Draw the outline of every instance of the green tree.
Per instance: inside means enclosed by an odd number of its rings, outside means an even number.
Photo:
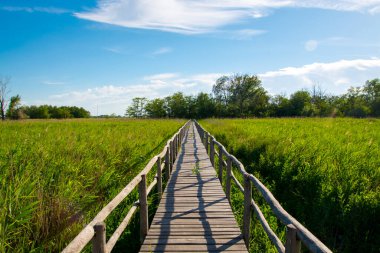
[[[211,117],[215,115],[215,105],[214,101],[210,95],[202,92],[197,95],[195,102],[196,114],[195,112],[196,118],[207,118]]]
[[[57,107],[55,111],[55,115],[51,115],[51,118],[63,119],[72,118],[72,113],[71,115],[70,108],[68,107],[65,106],[61,107]]]
[[[71,106],[70,108],[69,106],[69,109],[70,113],[73,118],[89,118],[90,116],[90,112],[86,110],[82,107]]]
[[[39,106],[34,106],[24,107],[23,109],[26,114],[32,119],[46,119],[50,118],[49,107],[48,105],[43,105]]]
[[[14,119],[18,119],[19,117],[19,108],[21,101],[21,97],[18,95],[11,97],[10,100],[8,108],[6,115],[9,118]]]
[[[165,107],[165,100],[163,99],[158,98],[151,100],[146,103],[145,108],[147,115],[152,118],[162,118],[167,116],[167,113]]]
[[[368,80],[366,83],[363,88],[363,93],[364,97],[367,102],[371,112],[370,111],[371,116],[379,117],[380,115],[380,79],[376,78],[378,79]]]
[[[222,76],[216,80],[216,82],[212,89],[215,101],[215,108],[216,116],[220,117],[224,117],[228,116],[229,104],[231,97],[229,83],[230,77],[226,76]]]
[[[290,101],[289,99],[290,107],[290,115],[293,116],[311,116],[312,111],[311,102],[311,97],[309,92],[305,90],[300,90],[302,91],[297,91],[290,96]]]
[[[167,97],[166,100],[168,108],[169,108],[168,113],[170,117],[179,118],[185,118],[187,117],[188,109],[188,104],[182,92],[178,92],[176,93],[175,93],[171,96]]]
[[[313,86],[310,91],[311,100],[310,103],[311,103],[310,108],[311,106],[310,116],[330,116],[332,113],[333,109],[331,106],[328,102],[328,97],[325,93],[320,86],[314,85]]]
[[[132,105],[128,107],[126,112],[126,116],[131,117],[137,118],[141,118],[146,116],[146,112],[145,107],[147,102],[148,102],[147,98],[143,97],[136,97],[132,99]]]
[[[288,98],[284,95],[277,95],[271,98],[271,109],[270,115],[272,116],[281,117],[285,117],[290,116],[291,107],[290,106],[290,102]]]
[[[193,96],[185,96],[185,100],[187,112],[186,113],[186,118],[190,118],[192,119],[197,118],[197,102],[195,97]]]
[[[370,114],[371,110],[365,97],[363,94],[363,89],[360,87],[351,87],[345,95],[343,95],[342,100],[342,108],[345,116],[356,117],[366,117]]]
[[[269,103],[269,97],[266,91],[261,85],[260,79],[254,75],[235,75],[228,77],[224,76],[218,79],[216,83],[213,87],[213,91],[216,101],[216,109],[222,114],[226,114],[225,116],[243,117],[250,116],[265,116],[268,111]],[[222,109],[224,105],[227,109]]]

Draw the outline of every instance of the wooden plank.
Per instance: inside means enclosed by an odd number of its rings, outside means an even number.
[[[140,252],[220,252],[224,251],[237,252],[247,252],[243,238],[239,227],[238,227],[229,203],[220,184],[219,180],[198,134],[192,123],[182,148],[181,152],[178,153],[177,158],[173,165],[173,170],[169,181],[167,187],[164,192],[146,238]]]
[[[176,237],[183,238],[190,238],[203,237],[207,236],[217,238],[217,237],[236,236],[236,234],[240,232],[235,230],[225,231],[198,231],[194,230],[184,231],[158,230],[160,231],[153,231],[148,238],[160,237],[169,236],[173,236],[174,233]]]
[[[175,213],[173,212],[169,214],[165,213],[157,213],[155,217],[160,218],[182,219],[192,219],[197,218],[195,219],[204,218],[234,218],[234,216],[232,213],[226,212],[218,213],[220,212],[211,212],[203,213],[199,212],[185,213],[179,212],[181,213]]]
[[[175,231],[190,232],[199,232],[199,234],[203,234],[211,232],[235,231],[236,232],[241,230],[235,226],[231,224],[221,224],[217,226],[213,226],[209,229],[205,229],[205,228],[204,224],[195,226],[191,224],[180,224],[176,225],[156,225],[152,228],[151,226],[152,232],[167,231]]]
[[[170,212],[182,212],[180,213],[189,212],[204,212],[208,211],[213,212],[231,212],[231,208],[226,204],[222,204],[224,205],[214,205],[216,206],[211,205],[209,206],[205,205],[205,207],[182,206],[180,206],[176,205],[172,207],[162,207],[158,208],[156,212],[158,213],[163,212],[163,213]]]
[[[233,236],[229,238],[216,238],[212,236],[195,238],[190,238],[186,237],[176,238],[169,236],[164,236],[166,237],[151,238],[147,238],[144,242],[145,246],[146,244],[161,245],[159,244],[168,245],[173,244],[178,245],[176,244],[187,245],[205,245],[220,244],[225,245],[244,244],[244,239],[243,241],[241,237],[237,237]]]
[[[192,229],[194,228],[199,229],[204,228],[204,223],[197,223],[193,222],[189,224],[153,224],[151,225],[151,229],[162,229],[167,228],[180,229]],[[236,228],[236,230],[240,231],[240,229],[235,224],[231,222],[225,223],[220,222],[218,223],[212,223],[212,220],[209,224],[210,226],[210,230],[222,228]]]
[[[141,248],[140,252],[181,252],[185,251],[190,252],[197,252],[202,251],[213,252],[238,251],[247,252],[244,244],[224,245],[225,244],[203,245],[179,245],[181,244],[173,245],[154,245],[144,244]]]
[[[196,224],[206,224],[210,226],[212,226],[216,224],[231,224],[234,222],[236,222],[234,218],[204,218],[203,221],[199,219],[177,219],[163,218],[152,222],[152,224],[166,224],[170,225],[185,224],[189,225]]]
[[[230,239],[230,240],[234,239],[238,240],[237,239],[241,240],[243,238],[239,235],[240,236],[236,236],[235,234],[225,234],[215,235],[209,234],[211,235],[206,235],[202,234],[198,235],[188,234],[185,239],[197,240],[208,239]],[[179,235],[175,234],[177,235],[162,235],[150,236],[149,240],[165,239],[166,240],[180,240],[184,238],[184,236]]]

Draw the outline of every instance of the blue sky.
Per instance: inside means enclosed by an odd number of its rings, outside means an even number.
[[[0,0],[0,76],[11,76],[11,95],[20,94],[24,104],[82,105],[94,115],[115,113],[122,115],[133,97],[144,96],[149,98],[164,97],[177,91],[191,95],[201,91],[210,92],[216,79],[224,74],[246,73],[259,75],[265,88],[272,94],[290,94],[296,90],[305,89],[318,85],[329,94],[342,94],[351,86],[363,85],[366,80],[380,77],[380,0],[311,0],[307,1],[287,0],[136,0],[48,0]]]

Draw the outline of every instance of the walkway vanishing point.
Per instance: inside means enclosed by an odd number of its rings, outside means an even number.
[[[234,156],[227,151],[225,147],[195,121],[187,121],[168,141],[161,153],[153,157],[141,172],[126,185],[82,230],[66,247],[62,253],[79,253],[91,242],[92,253],[110,253],[137,211],[139,210],[141,252],[220,252],[224,251],[247,252],[247,248],[251,242],[250,233],[251,226],[261,226],[272,243],[279,253],[301,253],[301,244],[314,253],[333,253],[325,245],[306,228],[286,211],[267,188],[254,176],[246,171],[244,165]],[[259,192],[268,205],[275,216],[286,228],[285,243],[283,243],[270,226],[252,196],[252,190]],[[106,237],[106,219],[126,199],[135,201],[129,208],[127,214],[109,238]],[[242,231],[238,227],[230,206],[231,190],[232,186],[243,195]],[[152,222],[149,227],[148,214],[148,203],[147,198],[152,192],[156,193],[160,200],[159,206]],[[138,201],[130,194],[138,189]],[[251,222],[253,212],[259,222]],[[162,191],[166,181],[166,190]],[[223,182],[223,188],[219,182]]]
[[[169,182],[164,192],[160,203],[148,233],[141,248],[140,252],[220,252],[224,251],[247,252],[247,250],[240,230],[236,222],[230,206],[219,180],[197,130],[192,122],[182,144],[182,148],[174,164],[172,174]]]

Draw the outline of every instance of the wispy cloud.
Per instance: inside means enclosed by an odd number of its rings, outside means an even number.
[[[103,49],[106,51],[117,54],[123,54],[123,50],[121,48],[117,47],[104,47]]]
[[[2,6],[4,7],[0,7],[0,9],[4,11],[15,12],[27,12],[29,13],[40,12],[52,14],[58,14],[71,13],[72,11],[67,9],[52,7],[31,7],[13,6]]]
[[[196,94],[199,92],[211,92],[212,87],[217,79],[223,75],[229,75],[232,73],[203,73],[191,75],[184,75],[180,73],[171,73],[170,72],[146,76],[141,78],[141,81],[131,85],[119,84],[109,84],[88,89],[80,90],[76,90],[66,93],[57,94],[50,97],[45,101],[34,102],[42,104],[71,105],[83,106],[88,109],[95,115],[97,111],[101,114],[107,114],[116,113],[122,115],[129,104],[130,104],[133,97],[146,97],[150,99],[158,97],[164,97],[179,91],[189,95]],[[337,95],[346,92],[347,88],[352,85],[363,85],[366,80],[376,78],[380,72],[380,58],[370,58],[366,59],[340,60],[333,62],[317,62],[295,67],[287,67],[258,74],[265,88],[272,94],[276,94],[285,93],[290,94],[295,91],[305,88],[310,88],[312,85],[317,84],[327,91]],[[55,85],[59,85],[61,82],[46,81],[46,84]]]
[[[376,6],[371,9],[369,11],[370,14],[375,15],[380,13],[380,6]]]
[[[238,30],[230,32],[225,32],[226,34],[230,34],[230,38],[232,39],[241,40],[249,40],[259,35],[266,33],[267,32],[263,30],[247,29],[240,29],[242,30]]]
[[[46,101],[38,101],[38,103],[42,104],[46,103],[60,105],[73,105],[82,106],[90,110],[92,114],[96,115],[96,113],[99,109],[99,114],[107,114],[116,113],[120,115],[124,114],[127,107],[130,103],[133,97],[145,97],[149,98],[164,97],[170,95],[174,92],[180,91],[186,94],[195,94],[201,91],[206,92],[210,92],[213,84],[214,84],[216,79],[223,75],[222,73],[209,73],[186,76],[176,73],[163,73],[144,77],[143,76],[141,84],[123,85],[105,85],[100,87],[96,87],[84,90],[80,90],[59,94],[53,95]]]
[[[163,47],[158,49],[153,52],[153,55],[160,55],[169,53],[173,51],[173,49],[169,47]]]
[[[283,68],[277,71],[270,71],[260,75],[262,78],[268,77],[291,76],[296,76],[314,73],[328,72],[326,71],[333,72],[340,71],[348,69],[354,69],[360,71],[366,70],[369,68],[380,68],[380,58],[373,58],[371,59],[364,59],[346,60],[342,60],[334,62],[328,63],[314,63],[302,66],[303,67],[289,67]]]
[[[321,85],[330,92],[337,94],[345,92],[350,85],[362,85],[366,80],[378,77],[378,73],[380,73],[380,58],[372,58],[370,59],[365,59],[343,60],[327,63],[322,63],[318,62],[297,67],[287,67],[274,71],[270,71],[259,74],[264,86],[274,93],[285,92],[290,93],[303,88],[308,88],[315,84]]]
[[[327,9],[339,11],[356,11],[376,14],[380,12],[380,0],[363,0],[359,1],[349,0],[312,0],[308,1],[294,0],[261,0],[257,1],[237,0],[158,0],[152,1],[130,0],[99,0],[97,8],[91,10],[86,12],[79,12],[74,14],[79,18],[131,28],[151,29],[186,34],[195,34],[212,32],[224,26],[253,18],[261,18],[271,14],[272,10],[285,7],[290,8],[314,8]]]
[[[305,44],[305,48],[306,50],[312,52],[310,51],[315,51],[317,48],[319,43],[317,42],[319,41],[313,40],[308,40]]]
[[[51,81],[48,80],[41,82],[46,85],[53,86],[58,86],[66,84],[65,82],[55,81]]]

